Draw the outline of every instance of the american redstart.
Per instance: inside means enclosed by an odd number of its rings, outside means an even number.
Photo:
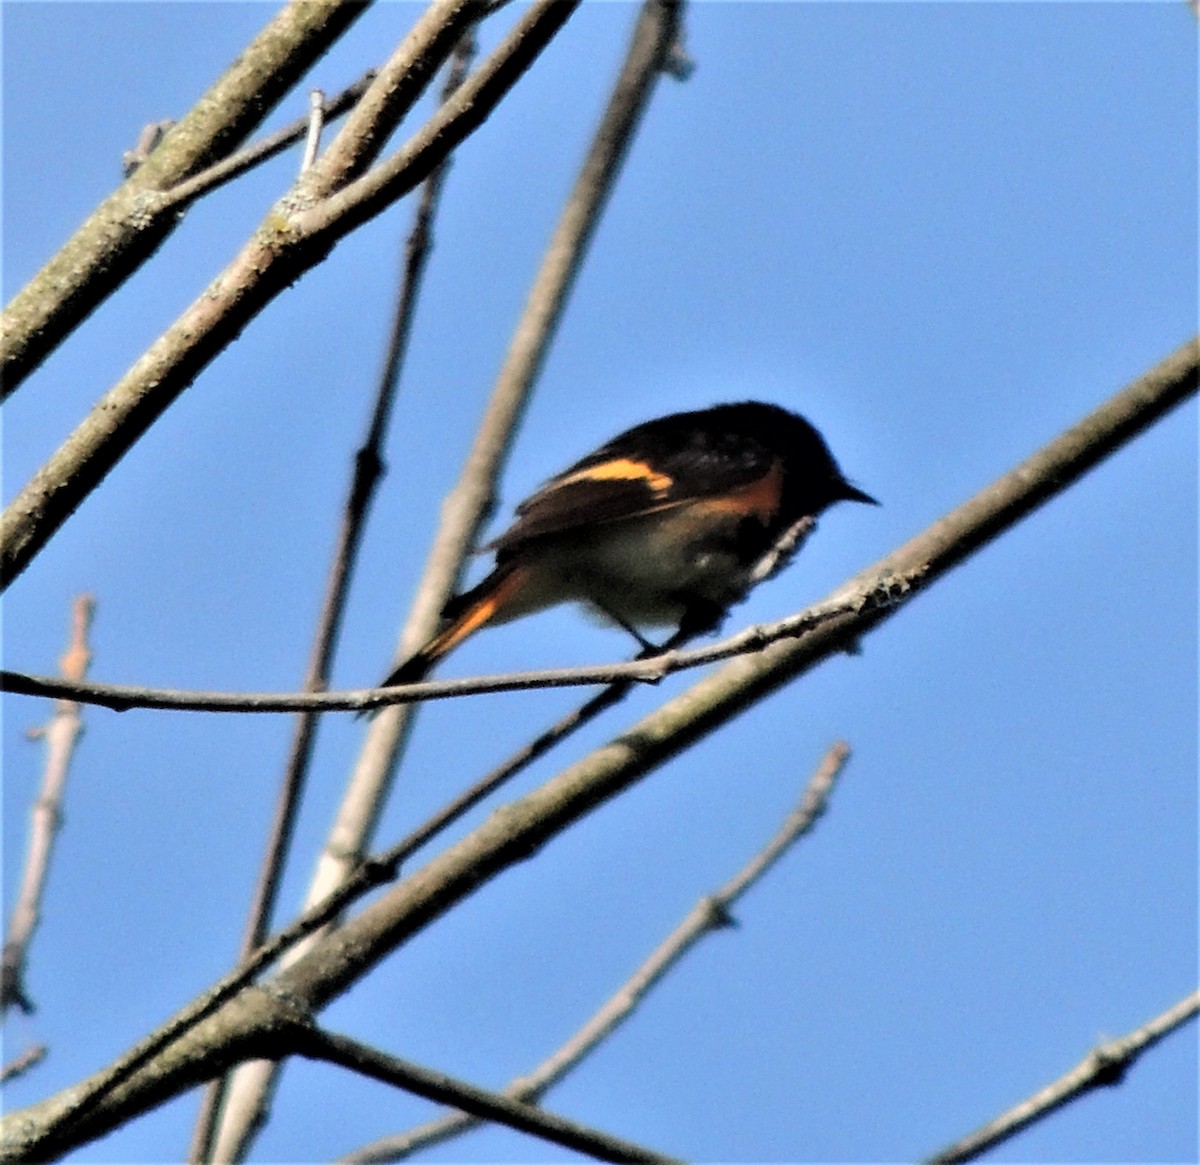
[[[728,609],[777,564],[783,542],[834,503],[844,500],[879,504],[845,479],[820,434],[807,420],[776,405],[746,401],[664,416],[623,432],[546,483],[517,507],[515,523],[481,550],[495,551],[495,567],[481,583],[450,601],[443,611],[441,629],[418,651],[389,675],[380,686],[420,681],[442,657],[481,627],[507,622],[562,602],[580,601],[632,633],[644,649],[652,650],[636,627],[676,625],[673,643],[719,627]]]

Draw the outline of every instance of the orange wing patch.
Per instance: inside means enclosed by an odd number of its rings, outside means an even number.
[[[780,506],[783,482],[783,468],[780,459],[774,459],[770,469],[764,476],[742,488],[724,495],[706,499],[699,504],[709,513],[734,513],[739,515],[756,517],[763,525],[768,525],[775,516]]]
[[[673,484],[673,480],[669,475],[657,471],[644,462],[626,458],[617,458],[584,468],[556,480],[552,485],[559,487],[577,482],[614,480],[641,481],[657,494],[665,494]]]

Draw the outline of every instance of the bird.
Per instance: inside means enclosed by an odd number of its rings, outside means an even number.
[[[506,623],[563,602],[578,602],[633,635],[647,656],[659,650],[638,628],[676,627],[669,645],[718,629],[731,606],[790,558],[793,545],[823,511],[839,501],[880,504],[845,478],[819,431],[803,417],[771,402],[742,401],[659,417],[625,430],[548,481],[517,506],[513,524],[479,551],[495,553],[494,567],[482,582],[448,601],[437,633],[382,681],[380,688],[421,681],[446,654],[483,627]]]

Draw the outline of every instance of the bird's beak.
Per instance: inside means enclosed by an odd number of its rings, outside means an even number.
[[[881,504],[874,498],[843,480],[836,500],[848,500],[877,506]]]

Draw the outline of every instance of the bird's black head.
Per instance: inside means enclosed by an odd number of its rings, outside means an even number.
[[[819,431],[803,417],[775,404],[753,401],[716,405],[706,412],[713,427],[748,437],[768,448],[780,458],[786,475],[786,491],[785,508],[796,514],[817,514],[838,501],[852,501],[873,505],[880,504],[875,499],[849,482],[844,476]]]

